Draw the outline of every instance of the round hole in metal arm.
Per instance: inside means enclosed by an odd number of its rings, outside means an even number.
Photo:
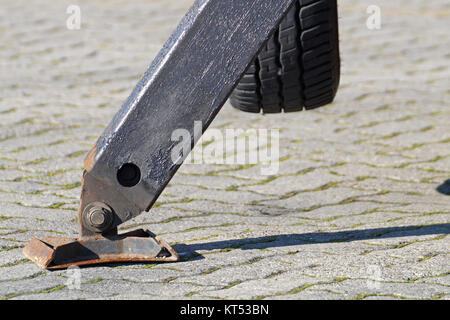
[[[139,167],[132,163],[126,163],[118,170],[117,175],[117,179],[120,184],[124,187],[133,187],[138,184],[141,178],[141,173]]]

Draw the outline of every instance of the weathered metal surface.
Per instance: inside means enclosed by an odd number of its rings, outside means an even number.
[[[54,256],[54,252],[53,248],[47,245],[38,239],[33,239],[23,248],[23,254],[42,268],[44,268],[50,264]]]
[[[202,135],[194,135],[194,121],[200,121],[204,132],[215,117],[241,78],[247,67],[296,0],[197,0],[150,67],[89,154],[85,162],[86,173],[84,177],[84,181],[80,215],[85,206],[94,201],[102,201],[114,209],[115,217],[112,228],[144,211],[148,211],[176,172],[181,164],[185,154],[176,161],[172,160],[172,151],[177,144],[171,138],[173,131],[177,129],[186,129],[191,133],[192,141],[187,142],[192,147]],[[140,171],[140,180],[133,187],[121,185],[117,176],[118,171],[125,164],[134,164]],[[81,235],[88,235],[92,232],[82,226]]]
[[[202,122],[202,134],[218,113],[249,65],[285,15],[297,0],[197,0],[163,48],[134,90],[86,158],[78,216],[80,223],[80,239],[48,238],[42,241],[34,239],[24,248],[24,254],[43,268],[53,269],[71,266],[126,261],[178,261],[178,255],[168,244],[146,232],[117,236],[117,226],[144,211],[148,211],[181,165],[187,154],[173,156],[172,152],[178,143],[172,140],[172,133],[178,129],[186,129],[192,137],[187,144],[191,149],[202,135],[194,132],[194,122]]]
[[[178,261],[179,257],[172,247],[163,240],[157,237],[147,230],[140,229],[126,234],[111,236],[100,236],[88,237],[77,239],[54,237],[49,237],[42,240],[34,239],[30,241],[24,249],[23,254],[43,269],[63,269],[72,266],[81,266],[119,262],[174,262]]]

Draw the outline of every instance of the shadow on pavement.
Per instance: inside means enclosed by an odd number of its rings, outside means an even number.
[[[229,240],[195,244],[178,244],[173,246],[175,250],[179,253],[182,260],[187,261],[202,259],[202,255],[195,252],[198,250],[215,250],[238,249],[246,250],[258,248],[270,248],[301,245],[327,243],[347,242],[363,240],[404,237],[420,236],[438,234],[450,234],[450,223],[445,224],[437,224],[421,226],[421,225],[413,226],[393,227],[333,232],[323,232],[299,234],[288,234],[242,239]]]
[[[442,194],[446,195],[450,195],[450,179],[448,179],[441,185],[436,188],[437,191]]]

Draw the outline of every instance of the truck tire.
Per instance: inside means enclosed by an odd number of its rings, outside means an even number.
[[[317,108],[332,102],[336,94],[340,77],[340,65],[337,4],[337,0],[299,0],[283,20],[278,28],[251,64],[230,97],[230,102],[236,108],[246,112],[261,113],[268,113],[293,112]]]

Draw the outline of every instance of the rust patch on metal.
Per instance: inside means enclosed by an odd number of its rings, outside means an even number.
[[[94,146],[89,152],[84,160],[84,166],[86,171],[91,171],[91,170],[93,167],[95,159],[97,149],[97,145],[94,145]]]
[[[46,268],[52,260],[54,256],[54,250],[48,245],[42,241],[38,239],[34,238],[25,246],[23,250],[23,254],[29,259],[35,263],[42,268]]]

